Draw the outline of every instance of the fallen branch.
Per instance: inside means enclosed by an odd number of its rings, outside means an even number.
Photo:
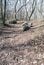
[[[42,25],[37,26],[33,27],[30,28],[34,29],[39,28],[43,26],[44,26],[44,24]]]

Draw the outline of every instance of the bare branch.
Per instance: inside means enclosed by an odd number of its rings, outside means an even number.
[[[28,2],[21,6],[16,13],[16,14],[25,6],[30,2],[28,0]]]
[[[29,17],[29,21],[31,17],[34,12],[35,8],[36,7],[34,7]]]
[[[36,7],[36,0],[33,0],[33,2],[32,6],[33,6],[35,1],[35,5],[33,9],[32,7],[32,11],[29,17],[29,21],[34,12]]]

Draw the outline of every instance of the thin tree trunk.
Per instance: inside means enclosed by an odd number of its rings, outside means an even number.
[[[2,0],[1,1],[1,17],[3,21],[3,9],[2,6],[3,8],[2,1]]]
[[[3,25],[5,25],[5,21],[6,15],[6,0],[4,2],[4,12],[3,21]]]
[[[17,0],[15,6],[15,21],[16,19],[16,8],[18,1],[19,0]]]
[[[33,0],[32,9],[32,11],[29,17],[29,22],[35,10],[36,6],[36,0]],[[35,6],[34,4],[35,2]],[[34,5],[34,6],[33,7],[33,5]]]
[[[15,21],[16,19],[16,7],[15,9]]]

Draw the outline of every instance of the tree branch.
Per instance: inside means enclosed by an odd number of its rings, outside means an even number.
[[[16,14],[25,6],[30,2],[28,0],[28,2],[21,6],[16,13]]]

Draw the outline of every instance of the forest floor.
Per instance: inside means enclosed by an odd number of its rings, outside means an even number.
[[[32,28],[27,31],[23,32],[23,27],[22,26],[23,22],[21,20],[19,23],[19,20],[17,24],[12,24],[12,27],[11,28],[5,27],[0,28],[0,65],[44,65],[44,27],[43,23],[44,25],[44,20],[38,20],[40,21],[37,20],[33,20],[35,21],[31,21],[29,22],[33,22],[33,26],[37,28]]]

